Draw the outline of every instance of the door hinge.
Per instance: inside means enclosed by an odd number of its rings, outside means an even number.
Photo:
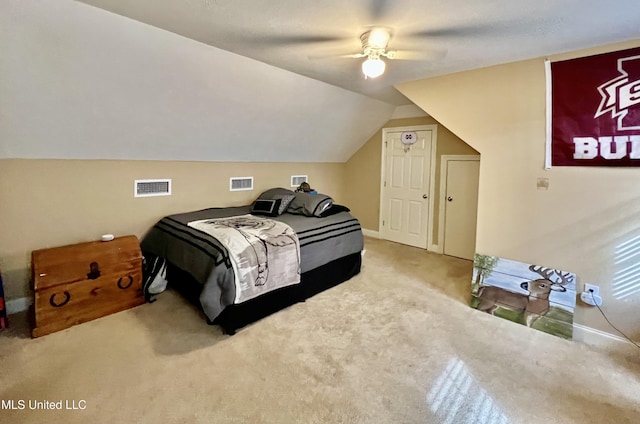
[[[385,225],[385,221],[383,219],[382,223],[383,227]]]
[[[388,147],[388,141],[383,142],[385,143],[385,148]]]
[[[386,187],[386,181],[384,181],[383,186],[384,187]]]

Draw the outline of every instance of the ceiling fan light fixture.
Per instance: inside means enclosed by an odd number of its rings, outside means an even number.
[[[363,47],[368,47],[378,49],[385,49],[387,46],[391,36],[389,30],[385,28],[373,28],[372,30],[366,33],[360,38],[363,43]]]
[[[367,58],[362,64],[362,71],[366,78],[376,78],[380,76],[384,73],[386,67],[385,62],[378,58]]]

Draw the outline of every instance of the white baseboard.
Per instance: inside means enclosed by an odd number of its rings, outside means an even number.
[[[22,298],[12,299],[6,301],[6,308],[7,314],[12,314],[21,312],[27,310],[32,303],[32,299],[29,297],[24,297]]]
[[[371,230],[364,228],[362,228],[362,232],[364,236],[380,239],[380,235],[378,231]]]
[[[441,245],[433,244],[429,246],[428,251],[432,251],[431,252],[443,254],[443,249]]]
[[[595,346],[602,347],[609,350],[617,350],[623,348],[632,347],[636,347],[626,339],[622,337],[595,329],[574,323],[573,326],[573,340],[579,342]]]

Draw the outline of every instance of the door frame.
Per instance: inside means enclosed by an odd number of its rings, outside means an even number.
[[[444,253],[445,219],[447,178],[448,164],[449,161],[476,161],[480,162],[481,156],[479,155],[442,155],[440,165],[440,193],[438,228],[438,253]],[[477,226],[476,228],[476,235],[477,233]]]
[[[434,196],[435,188],[435,173],[437,142],[437,125],[432,124],[428,125],[405,126],[399,127],[387,127],[382,129],[381,146],[381,168],[380,191],[379,216],[379,238],[383,239],[383,204],[384,200],[383,196],[386,167],[386,153],[385,142],[387,138],[387,134],[392,132],[413,131],[423,131],[428,130],[432,131],[432,140],[430,164],[430,180],[429,189],[428,210],[429,218],[427,221],[427,245],[423,248],[430,251],[433,241],[433,217],[435,202]]]

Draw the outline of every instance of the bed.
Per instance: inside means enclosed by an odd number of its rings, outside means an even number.
[[[264,191],[253,204],[236,207],[212,208],[166,216],[156,223],[140,241],[145,260],[145,276],[144,289],[147,300],[152,302],[159,289],[153,287],[161,273],[170,286],[181,293],[201,309],[210,324],[220,325],[226,334],[234,334],[239,328],[346,281],[360,272],[363,237],[359,221],[349,213],[348,208],[335,204],[329,196],[318,194],[296,193],[280,187]],[[253,228],[261,234],[268,233],[271,239],[260,240],[250,232]],[[230,233],[235,234],[247,246],[236,243]]]

